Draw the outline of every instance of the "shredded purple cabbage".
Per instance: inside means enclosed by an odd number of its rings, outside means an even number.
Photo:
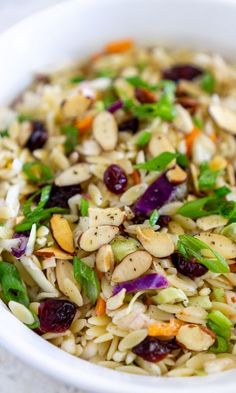
[[[28,240],[28,237],[23,233],[15,233],[13,236],[13,238],[19,238],[20,240],[19,244],[17,248],[15,247],[11,249],[11,251],[12,255],[18,259],[21,258],[22,255],[24,255],[26,248]]]
[[[114,102],[106,109],[111,113],[113,113],[117,111],[118,110],[123,108],[123,102],[120,100],[118,100]]]
[[[116,285],[113,289],[113,295],[117,294],[119,292],[124,288],[125,288],[127,293],[140,291],[143,290],[158,289],[165,288],[168,286],[168,282],[166,278],[165,277],[161,275],[156,273],[152,273],[142,277],[140,277],[131,281],[124,282]]]

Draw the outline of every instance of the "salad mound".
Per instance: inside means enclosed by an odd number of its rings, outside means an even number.
[[[32,83],[9,108],[0,108],[0,298],[19,320],[43,338],[73,355],[115,370],[144,375],[169,376],[207,375],[236,367],[236,185],[235,180],[236,160],[236,68],[215,54],[166,49],[159,46],[141,48],[128,39],[107,44],[102,50],[81,62],[50,73],[36,76]]]

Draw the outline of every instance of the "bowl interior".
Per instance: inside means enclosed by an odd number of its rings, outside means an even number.
[[[0,53],[1,57],[0,68],[0,104],[10,102],[31,80],[33,74],[52,65],[63,63],[71,59],[80,58],[100,49],[105,42],[123,37],[131,37],[143,44],[159,43],[174,46],[190,47],[219,52],[229,57],[233,57],[236,49],[235,32],[236,2],[228,0],[145,0],[73,0],[55,6],[23,21],[0,36]],[[235,380],[234,371],[202,378],[177,379],[167,378],[145,377],[123,374],[108,370],[68,355],[40,338],[15,319],[4,307],[0,304],[0,343],[25,361],[35,366],[57,378],[78,387],[98,392],[131,393],[155,392],[164,388],[166,393],[189,391],[195,392],[207,386],[216,392],[232,392],[232,386]]]

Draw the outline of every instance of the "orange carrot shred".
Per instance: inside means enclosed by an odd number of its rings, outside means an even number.
[[[95,269],[98,277],[100,281],[103,277],[104,275],[105,274],[97,269]]]
[[[180,328],[180,327],[185,323],[181,321],[174,318],[172,319],[171,319],[169,323],[164,322],[156,323],[149,325],[148,330],[148,335],[156,337],[154,336],[166,337],[175,336]]]
[[[217,140],[217,136],[214,132],[210,135],[210,139],[214,142],[218,141]]]
[[[100,296],[99,297],[96,304],[95,311],[97,316],[101,316],[105,315],[106,307],[106,303],[104,299]]]
[[[196,127],[194,127],[192,131],[190,132],[192,133],[187,134],[185,138],[186,148],[187,148],[187,152],[190,153],[192,146],[195,140],[199,135],[201,131]]]
[[[133,41],[129,39],[125,39],[121,40],[108,43],[105,47],[105,52],[108,53],[112,54],[113,53],[119,53],[124,52],[132,48],[134,45]]]
[[[91,61],[95,61],[99,59],[102,55],[102,52],[95,52],[91,57]]]
[[[132,178],[135,185],[140,184],[141,180],[140,178],[140,174],[139,171],[135,170],[132,172]]]
[[[75,126],[79,129],[80,134],[86,134],[84,133],[88,132],[92,125],[93,121],[93,117],[89,115],[81,119],[76,120]]]

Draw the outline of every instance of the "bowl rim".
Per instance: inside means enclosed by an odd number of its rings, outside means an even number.
[[[65,383],[91,392],[102,393],[135,393],[143,393],[147,388],[149,393],[157,392],[157,380],[160,388],[165,389],[165,393],[182,392],[187,392],[190,388],[192,393],[196,393],[202,387],[214,388],[214,393],[221,393],[223,388],[224,393],[232,393],[234,389],[233,384],[233,378],[225,384],[227,377],[232,375],[232,371],[227,371],[223,373],[206,376],[203,378],[196,377],[186,378],[179,378],[161,377],[160,379],[155,376],[145,376],[126,374],[114,371],[91,363],[71,355],[54,346],[37,336],[13,316],[8,310],[5,305],[1,301],[0,324],[0,345],[20,359],[26,364],[32,366],[55,379]],[[7,39],[13,34],[17,35],[27,24],[32,24],[36,21],[57,11],[62,12],[65,7],[73,7],[73,4],[83,7],[84,0],[66,0],[40,10],[21,20],[0,34],[0,42]],[[203,5],[208,2],[214,4],[218,3],[225,6],[233,6],[236,12],[236,0],[188,0],[190,2]],[[102,3],[110,3],[116,1],[120,3],[127,0],[86,0],[86,5],[96,5],[98,6]],[[133,3],[142,2],[144,0],[128,0]],[[187,0],[169,0],[182,3]],[[13,340],[14,335],[19,336],[20,340]],[[88,378],[91,374],[94,378]]]

